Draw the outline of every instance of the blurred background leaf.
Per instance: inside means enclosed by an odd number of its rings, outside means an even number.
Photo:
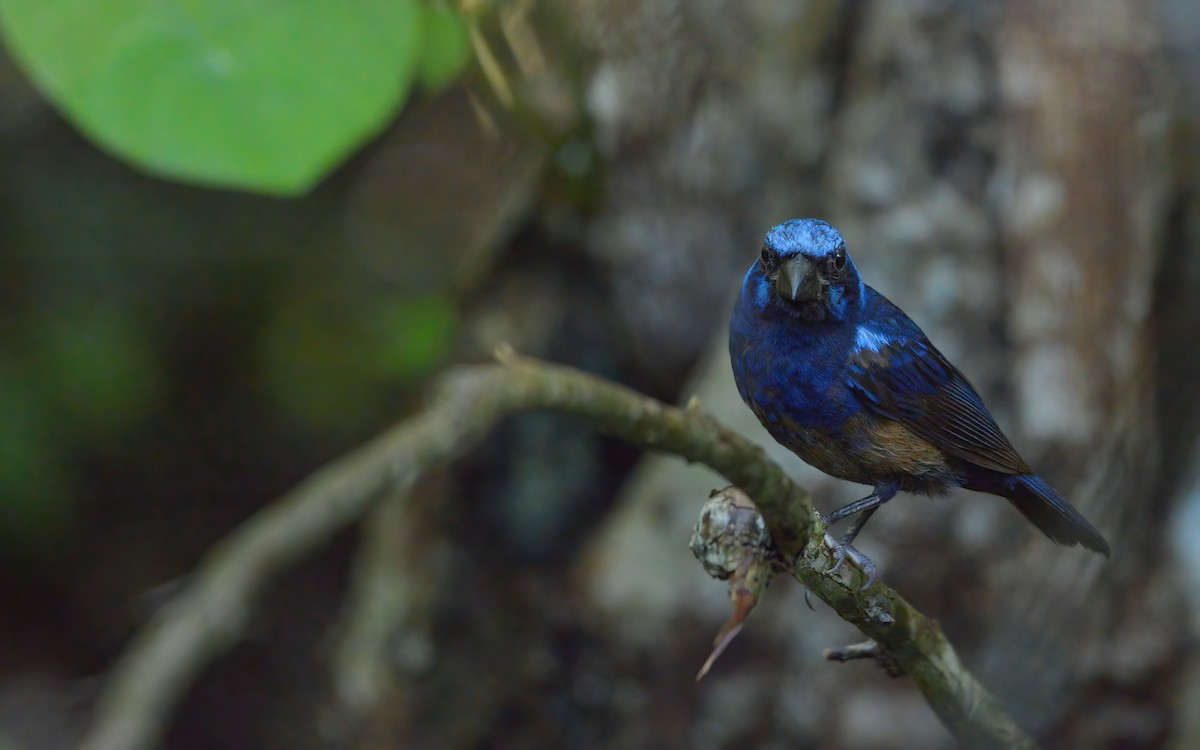
[[[417,79],[424,88],[435,90],[444,87],[458,75],[469,60],[471,52],[468,36],[461,17],[451,9],[437,5],[425,5],[423,9],[423,18],[420,57],[417,72]]]
[[[320,286],[303,284],[284,291],[266,325],[261,343],[263,378],[271,399],[287,417],[317,435],[325,431],[344,432],[360,426],[387,398],[387,394],[433,372],[448,350],[454,330],[454,312],[448,299],[437,295],[414,296],[374,295],[361,289],[342,294]]]
[[[0,3],[0,25],[11,52],[38,86],[75,126],[100,146],[152,173],[194,183],[288,195],[304,192],[367,139],[378,133],[404,104],[414,78],[430,89],[445,85],[462,69],[470,53],[460,21],[449,9],[422,6],[415,0],[367,0],[350,4],[331,0],[249,3],[239,0],[91,2],[87,0],[6,0]]]
[[[74,518],[74,476],[69,455],[83,445],[95,446],[100,453],[107,453],[149,415],[162,408],[162,369],[145,322],[111,299],[109,304],[89,310],[66,304],[30,316],[19,343],[6,347],[6,367],[0,370],[0,537],[7,550],[21,556],[53,554],[67,538]]]
[[[64,424],[30,381],[26,372],[0,366],[0,543],[8,554],[17,558],[52,556],[57,550],[71,524],[74,502],[67,470],[60,450],[62,443],[53,432]]]
[[[110,304],[96,309],[73,309],[69,306],[56,308],[33,319],[28,333],[31,355],[30,370],[46,402],[52,405],[70,426],[83,437],[114,438],[161,405],[161,373],[145,321],[117,304]]]

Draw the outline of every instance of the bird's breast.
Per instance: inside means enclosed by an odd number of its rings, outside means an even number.
[[[801,346],[795,339],[785,343],[766,336],[758,339],[735,337],[731,339],[731,353],[735,380],[743,399],[773,435],[776,429],[814,433],[816,441],[837,427],[859,407],[835,361],[826,361],[826,352],[815,346]]]
[[[781,422],[782,429],[770,430],[774,438],[794,452],[808,464],[827,474],[841,479],[870,484],[875,480],[866,474],[846,436],[838,430],[821,427],[804,426],[786,419]]]

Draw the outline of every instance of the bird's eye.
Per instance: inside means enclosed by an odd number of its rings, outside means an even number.
[[[836,272],[840,272],[844,270],[846,266],[846,259],[847,257],[844,248],[839,248],[836,252],[833,258],[833,267]]]
[[[769,264],[771,259],[771,253],[769,249],[765,246],[761,249],[761,253],[760,255],[762,263],[765,265]]]

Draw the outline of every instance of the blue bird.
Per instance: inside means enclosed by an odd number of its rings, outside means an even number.
[[[934,496],[958,486],[1003,497],[1052,540],[1062,545],[1080,545],[1108,556],[1110,549],[1102,534],[1028,466],[1006,438],[967,379],[934,347],[918,326],[901,310],[862,281],[839,233],[823,220],[801,219],[781,223],[767,232],[759,259],[748,270],[730,322],[729,349],[739,394],[773,437],[809,464],[834,477],[874,487],[871,494],[828,515],[828,524],[859,514],[837,545],[838,558],[848,555],[864,568],[870,585],[875,566],[850,545],[872,514],[900,491]]]

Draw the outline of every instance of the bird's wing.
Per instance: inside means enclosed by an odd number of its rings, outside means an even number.
[[[999,429],[978,395],[962,374],[927,340],[904,336],[887,336],[860,329],[858,343],[849,360],[849,386],[867,408],[879,415],[899,422],[950,455],[985,468],[1012,474],[1032,473],[1030,469]]]

